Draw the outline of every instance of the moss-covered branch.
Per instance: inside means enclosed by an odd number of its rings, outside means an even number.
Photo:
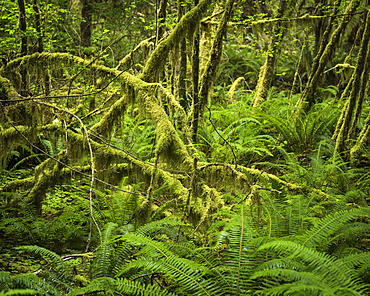
[[[178,45],[188,32],[189,29],[199,23],[202,16],[212,1],[210,0],[201,0],[199,4],[190,11],[184,15],[184,16],[176,26],[169,36],[158,44],[146,64],[142,74],[141,75],[142,80],[149,82],[156,82],[156,78],[166,62],[168,58],[169,53],[174,47]]]

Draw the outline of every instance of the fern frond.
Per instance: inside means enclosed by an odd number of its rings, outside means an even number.
[[[289,258],[292,260],[300,259],[307,264],[310,269],[314,269],[315,274],[326,279],[331,288],[336,287],[349,288],[357,290],[365,288],[359,283],[354,271],[346,266],[340,259],[335,259],[329,255],[310,248],[307,248],[302,245],[289,241],[273,241],[260,247],[260,250],[269,249],[276,249],[284,253],[293,254]]]
[[[0,291],[0,296],[6,296],[29,295],[34,295],[38,292],[37,291],[30,289],[12,289],[14,290],[9,290],[5,292],[6,291]]]
[[[104,292],[104,295],[128,295],[137,296],[175,296],[175,294],[169,292],[163,289],[158,286],[145,285],[138,282],[132,281],[125,279],[117,279],[102,277],[94,280],[87,286],[83,288],[77,289],[67,295],[72,296],[82,294],[89,294],[95,292]]]
[[[39,294],[50,295],[60,295],[59,291],[55,289],[52,285],[42,279],[41,279],[34,274],[24,274],[10,275],[9,273],[0,271],[0,282],[2,285],[5,284],[10,288],[24,288],[36,290]]]
[[[38,246],[21,246],[16,248],[17,249],[22,250],[33,253],[40,256],[48,262],[50,263],[51,269],[44,269],[43,271],[47,277],[47,281],[52,282],[54,287],[63,287],[67,291],[69,291],[73,288],[68,284],[73,281],[70,270],[61,257],[54,252],[42,247]]]
[[[142,247],[141,250],[141,254],[144,254],[149,257],[154,257],[159,258],[163,257],[167,257],[172,254],[171,253],[168,249],[165,243],[159,242],[152,239],[148,237],[141,236],[133,234],[128,234],[124,235],[117,236],[118,239],[126,241],[130,244],[135,245],[139,245]]]
[[[323,219],[314,227],[303,235],[298,237],[298,241],[302,243],[302,245],[307,247],[311,247],[324,244],[330,235],[331,235],[340,227],[345,223],[356,217],[360,216],[364,216],[365,213],[363,209],[355,209],[348,211],[339,211],[332,214]]]
[[[220,269],[214,267],[221,263],[219,259],[215,259],[213,254],[209,255],[211,256],[203,255],[200,251],[202,250],[198,248],[193,244],[191,243],[182,244],[172,243],[167,247],[172,251],[178,255],[182,254],[182,257],[186,257],[190,258],[205,267],[212,270],[217,278],[213,280],[218,281],[220,285],[227,287],[231,290],[231,287],[222,271],[218,270]],[[179,250],[184,251],[180,253]]]
[[[203,274],[207,272],[208,276],[213,273],[203,267],[203,266],[192,261],[177,257],[172,255],[167,256],[156,261],[149,257],[136,260],[128,264],[127,268],[135,268],[149,270],[153,272],[158,272],[162,273],[167,277],[178,284],[182,291],[186,291],[188,294],[205,295],[211,295],[208,289],[210,288],[215,289],[216,281],[207,281],[203,279]]]
[[[257,290],[257,293],[260,293],[270,295],[293,295],[297,296],[300,295],[304,296],[309,295],[320,295],[318,291],[322,292],[321,291],[317,286],[313,286],[302,284],[292,283],[294,284],[280,284],[271,288],[267,288],[262,290]],[[326,294],[329,295],[334,295],[332,294]]]
[[[33,253],[42,257],[46,260],[54,264],[56,264],[62,266],[64,265],[64,261],[63,260],[59,255],[54,252],[47,249],[39,246],[34,245],[32,246],[24,246],[16,247],[15,249],[21,250]]]
[[[343,258],[341,258],[343,264],[349,268],[352,268],[356,266],[368,264],[369,266],[370,262],[370,252],[365,252],[367,253],[362,253],[350,255]]]
[[[112,235],[114,230],[117,226],[117,224],[110,222],[112,223],[108,223],[103,233],[102,234],[102,244],[99,249],[97,262],[98,260],[99,264],[99,267],[97,271],[97,276],[102,277],[109,276],[111,272],[112,268],[112,260],[114,256],[114,247],[113,249],[111,238],[112,240]]]
[[[126,279],[119,279],[118,282],[118,291],[119,293],[123,293],[127,295],[131,295],[150,296],[175,296],[175,294],[169,292],[157,286],[144,285],[138,282],[132,281],[130,281]]]
[[[271,268],[273,269],[262,270],[254,273],[251,279],[254,279],[262,277],[272,277],[282,281],[283,282],[289,281],[290,282],[294,282],[297,286],[303,283],[310,286],[316,287],[316,289],[321,290],[330,289],[331,287],[326,283],[322,277],[312,272],[301,272],[294,270],[290,269],[276,268]],[[281,285],[278,282],[277,285]]]
[[[251,224],[250,218],[246,217],[244,213],[244,208],[242,205],[239,216],[230,223],[231,226],[229,232],[229,247],[225,264],[225,267],[228,269],[226,278],[229,284],[233,288],[228,292],[232,295],[244,295],[249,288],[250,284],[250,277],[256,264],[252,259],[253,255],[256,251],[254,237],[255,232]],[[256,256],[253,259],[258,259]]]

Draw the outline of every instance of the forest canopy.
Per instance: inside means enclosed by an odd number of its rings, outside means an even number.
[[[121,0],[3,0],[0,8],[0,295],[313,295],[370,295],[370,209],[370,112],[369,98],[370,52],[370,15],[368,1],[280,0],[267,2],[258,0],[129,1]]]

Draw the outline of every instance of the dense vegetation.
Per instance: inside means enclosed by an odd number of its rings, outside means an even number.
[[[370,295],[370,197],[370,108],[368,99],[370,67],[370,15],[367,1],[285,0],[265,2],[256,0],[192,1],[47,0],[17,1],[4,0],[0,6],[1,65],[0,80],[0,295],[353,295]]]

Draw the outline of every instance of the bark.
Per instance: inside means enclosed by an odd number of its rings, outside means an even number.
[[[330,59],[334,53],[336,48],[339,43],[340,37],[344,31],[350,19],[360,3],[360,1],[356,0],[352,0],[348,6],[345,11],[345,15],[335,30],[332,34],[329,41],[326,45],[325,48],[322,46],[319,51],[315,58],[313,67],[306,87],[302,95],[301,99],[299,103],[299,107],[306,112],[311,109],[315,102],[315,95],[318,84],[323,74],[325,68]],[[330,26],[334,26],[334,18],[330,25],[327,30],[329,30]],[[327,32],[325,32],[324,37],[324,41],[326,40]]]
[[[38,38],[37,37],[38,45],[38,49],[37,51],[41,53],[42,52],[44,51],[43,36],[43,34],[41,30],[41,18],[39,8],[38,0],[33,0],[33,9],[35,13],[35,27],[37,32]]]
[[[368,45],[370,37],[370,14],[367,13],[366,23],[363,36],[361,43],[360,50],[359,50],[357,63],[355,71],[353,74],[353,78],[352,89],[345,110],[343,110],[341,118],[342,124],[336,140],[336,145],[335,149],[336,153],[342,153],[345,149],[345,142],[348,138],[349,134],[349,131],[353,117],[353,112],[355,108],[356,104],[358,104],[359,94],[364,77],[364,66],[366,61],[366,57],[368,53]],[[365,69],[365,74],[367,71]]]
[[[20,55],[22,57],[27,55],[28,53],[28,47],[27,28],[26,17],[25,4],[24,0],[18,0],[19,18],[19,28],[22,33],[22,38],[21,42]],[[20,72],[21,78],[20,94],[23,96],[27,96],[29,95],[28,90],[29,89],[28,84],[28,73],[26,69],[24,69]]]
[[[82,20],[80,24],[81,42],[83,47],[89,47],[91,44],[92,24],[92,17],[91,15],[92,11],[91,0],[81,0],[82,8],[81,15],[82,13],[83,22]]]
[[[28,39],[26,35],[27,28],[26,17],[25,4],[24,0],[18,0],[19,16],[19,28],[22,32],[21,49],[20,56],[24,56],[27,55],[28,50],[27,49],[28,43]]]
[[[179,99],[181,105],[186,111],[188,108],[188,104],[186,82],[187,63],[186,42],[186,38],[183,38],[180,44],[180,71],[178,79]],[[185,14],[186,2],[180,1],[178,5],[178,20],[180,21],[183,16]]]
[[[158,21],[157,25],[156,40],[156,44],[158,44],[160,40],[163,36],[164,32],[165,32],[164,25],[166,21],[166,16],[167,0],[161,0],[159,6],[159,8],[157,12],[157,17],[156,15]]]
[[[193,88],[192,111],[192,139],[193,143],[197,143],[197,135],[199,119],[200,110],[199,95],[199,64],[200,42],[200,35],[199,26],[196,27],[194,34],[193,41],[192,64],[192,84]],[[194,0],[194,5],[197,6],[199,2],[198,0]]]
[[[355,145],[350,151],[350,159],[352,166],[354,166],[358,165],[361,161],[362,157],[361,156],[362,152],[370,145],[370,114],[369,114],[365,122],[365,124],[358,138],[358,140]]]
[[[225,6],[225,10],[222,17],[220,24],[216,32],[212,45],[208,61],[205,68],[204,72],[201,78],[200,100],[200,104],[201,111],[204,110],[204,106],[208,103],[209,94],[213,86],[213,83],[217,75],[217,71],[221,60],[223,39],[226,35],[227,29],[227,24],[231,17],[233,11],[233,7],[235,0],[228,0]]]
[[[266,100],[273,77],[276,61],[280,51],[281,45],[281,41],[283,40],[285,33],[285,27],[284,29],[280,20],[274,26],[272,33],[272,38],[269,44],[268,49],[266,55],[266,59],[265,63],[260,70],[258,82],[256,88],[256,93],[253,102],[253,106],[256,107],[262,102]],[[293,0],[289,3],[285,0],[281,0],[278,8],[276,12],[276,18],[281,18],[286,15],[289,15],[292,10],[295,6],[297,1]]]
[[[38,37],[37,39],[38,43],[38,47],[37,52],[41,53],[42,52],[44,51],[43,34],[42,29],[41,17],[40,13],[38,0],[33,0],[33,9],[35,13],[35,26],[37,33]],[[47,66],[42,70],[43,75],[45,90],[45,94],[47,97],[50,93],[50,88],[51,80],[49,70]]]
[[[167,38],[161,41],[157,46],[146,63],[140,78],[147,82],[157,82],[157,75],[163,68],[168,58],[169,53],[174,47],[178,45],[185,36],[189,28],[198,24],[203,14],[206,10],[212,1],[210,0],[201,0],[197,6],[190,11],[185,14],[185,15]]]

